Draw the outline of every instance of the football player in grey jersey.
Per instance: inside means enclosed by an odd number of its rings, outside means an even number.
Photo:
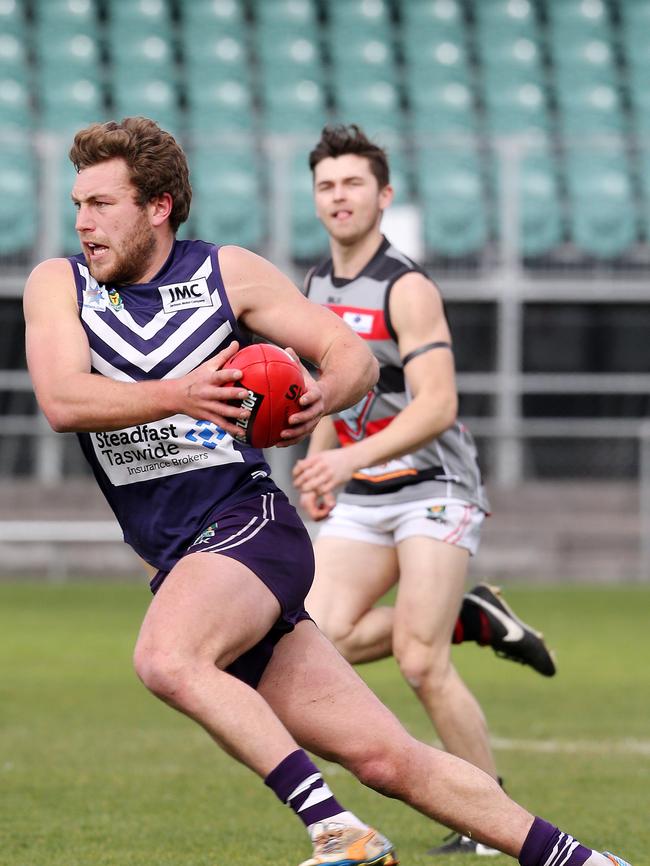
[[[540,635],[516,617],[493,588],[481,584],[467,595],[459,618],[469,557],[477,551],[481,526],[489,510],[471,434],[458,420],[452,340],[439,290],[419,266],[381,235],[381,218],[392,199],[387,154],[354,126],[327,127],[310,155],[317,215],[329,234],[331,257],[310,271],[304,287],[307,295],[338,314],[367,341],[380,365],[380,380],[354,408],[321,420],[310,441],[307,457],[296,464],[293,477],[307,515],[322,524],[316,543],[316,576],[306,604],[310,614],[348,660],[357,664],[394,654],[402,673],[425,708],[445,748],[498,778],[483,711],[451,662],[451,639],[476,639],[551,676],[556,669]],[[488,855],[497,852],[459,834],[431,853],[466,851]],[[398,584],[395,606],[374,606],[394,584]]]

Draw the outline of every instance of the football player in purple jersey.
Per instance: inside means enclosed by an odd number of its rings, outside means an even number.
[[[271,263],[239,247],[176,239],[176,229],[187,218],[191,194],[186,157],[174,138],[145,117],[87,127],[76,134],[70,155],[78,173],[72,192],[82,255],[42,262],[29,277],[25,294],[28,362],[39,404],[55,431],[76,431],[99,484],[134,549],[158,571],[151,585],[155,594],[141,626],[135,652],[136,672],[151,693],[200,724],[218,745],[260,777],[303,821],[314,844],[313,855],[303,864],[396,864],[393,844],[338,802],[305,750],[340,763],[367,785],[408,803],[421,812],[521,859],[522,866],[603,866],[612,862],[583,847],[510,800],[491,777],[462,760],[413,740],[308,617],[303,604],[314,573],[310,538],[284,494],[273,484],[262,453],[236,442],[236,420],[244,410],[230,404],[243,393],[222,366],[251,332],[295,351],[321,369],[318,383],[311,381],[284,439],[288,444],[310,433],[322,415],[353,405],[375,383],[377,367],[368,348],[337,316],[306,299]]]

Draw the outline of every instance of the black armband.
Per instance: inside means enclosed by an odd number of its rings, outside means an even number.
[[[402,359],[402,365],[404,366],[415,357],[434,349],[443,348],[452,349],[451,343],[444,341],[435,342],[429,343],[410,352]]]

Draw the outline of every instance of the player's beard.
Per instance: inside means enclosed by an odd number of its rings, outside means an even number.
[[[95,269],[89,261],[89,270],[98,283],[109,285],[127,285],[137,283],[148,268],[150,260],[156,245],[154,232],[143,213],[142,218],[134,228],[133,232],[123,240],[119,253],[115,248],[110,247],[116,260],[110,270],[105,271],[100,267]]]

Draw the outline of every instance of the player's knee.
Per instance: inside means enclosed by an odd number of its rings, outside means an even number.
[[[353,761],[349,768],[356,777],[366,786],[388,796],[398,796],[401,783],[407,774],[403,765],[404,755],[404,750],[385,743],[375,750],[370,749]]]
[[[318,623],[320,629],[342,655],[347,659],[350,648],[349,643],[349,638],[353,629],[352,625],[330,618],[324,618],[323,623]]]
[[[181,697],[186,679],[183,674],[185,667],[185,661],[172,652],[160,649],[143,648],[137,645],[134,656],[134,668],[139,678],[148,690],[165,702],[176,705],[182,701]]]
[[[411,687],[417,691],[426,688],[429,692],[443,687],[449,667],[448,653],[437,653],[434,647],[414,641],[410,641],[395,649],[395,656],[402,675]]]

